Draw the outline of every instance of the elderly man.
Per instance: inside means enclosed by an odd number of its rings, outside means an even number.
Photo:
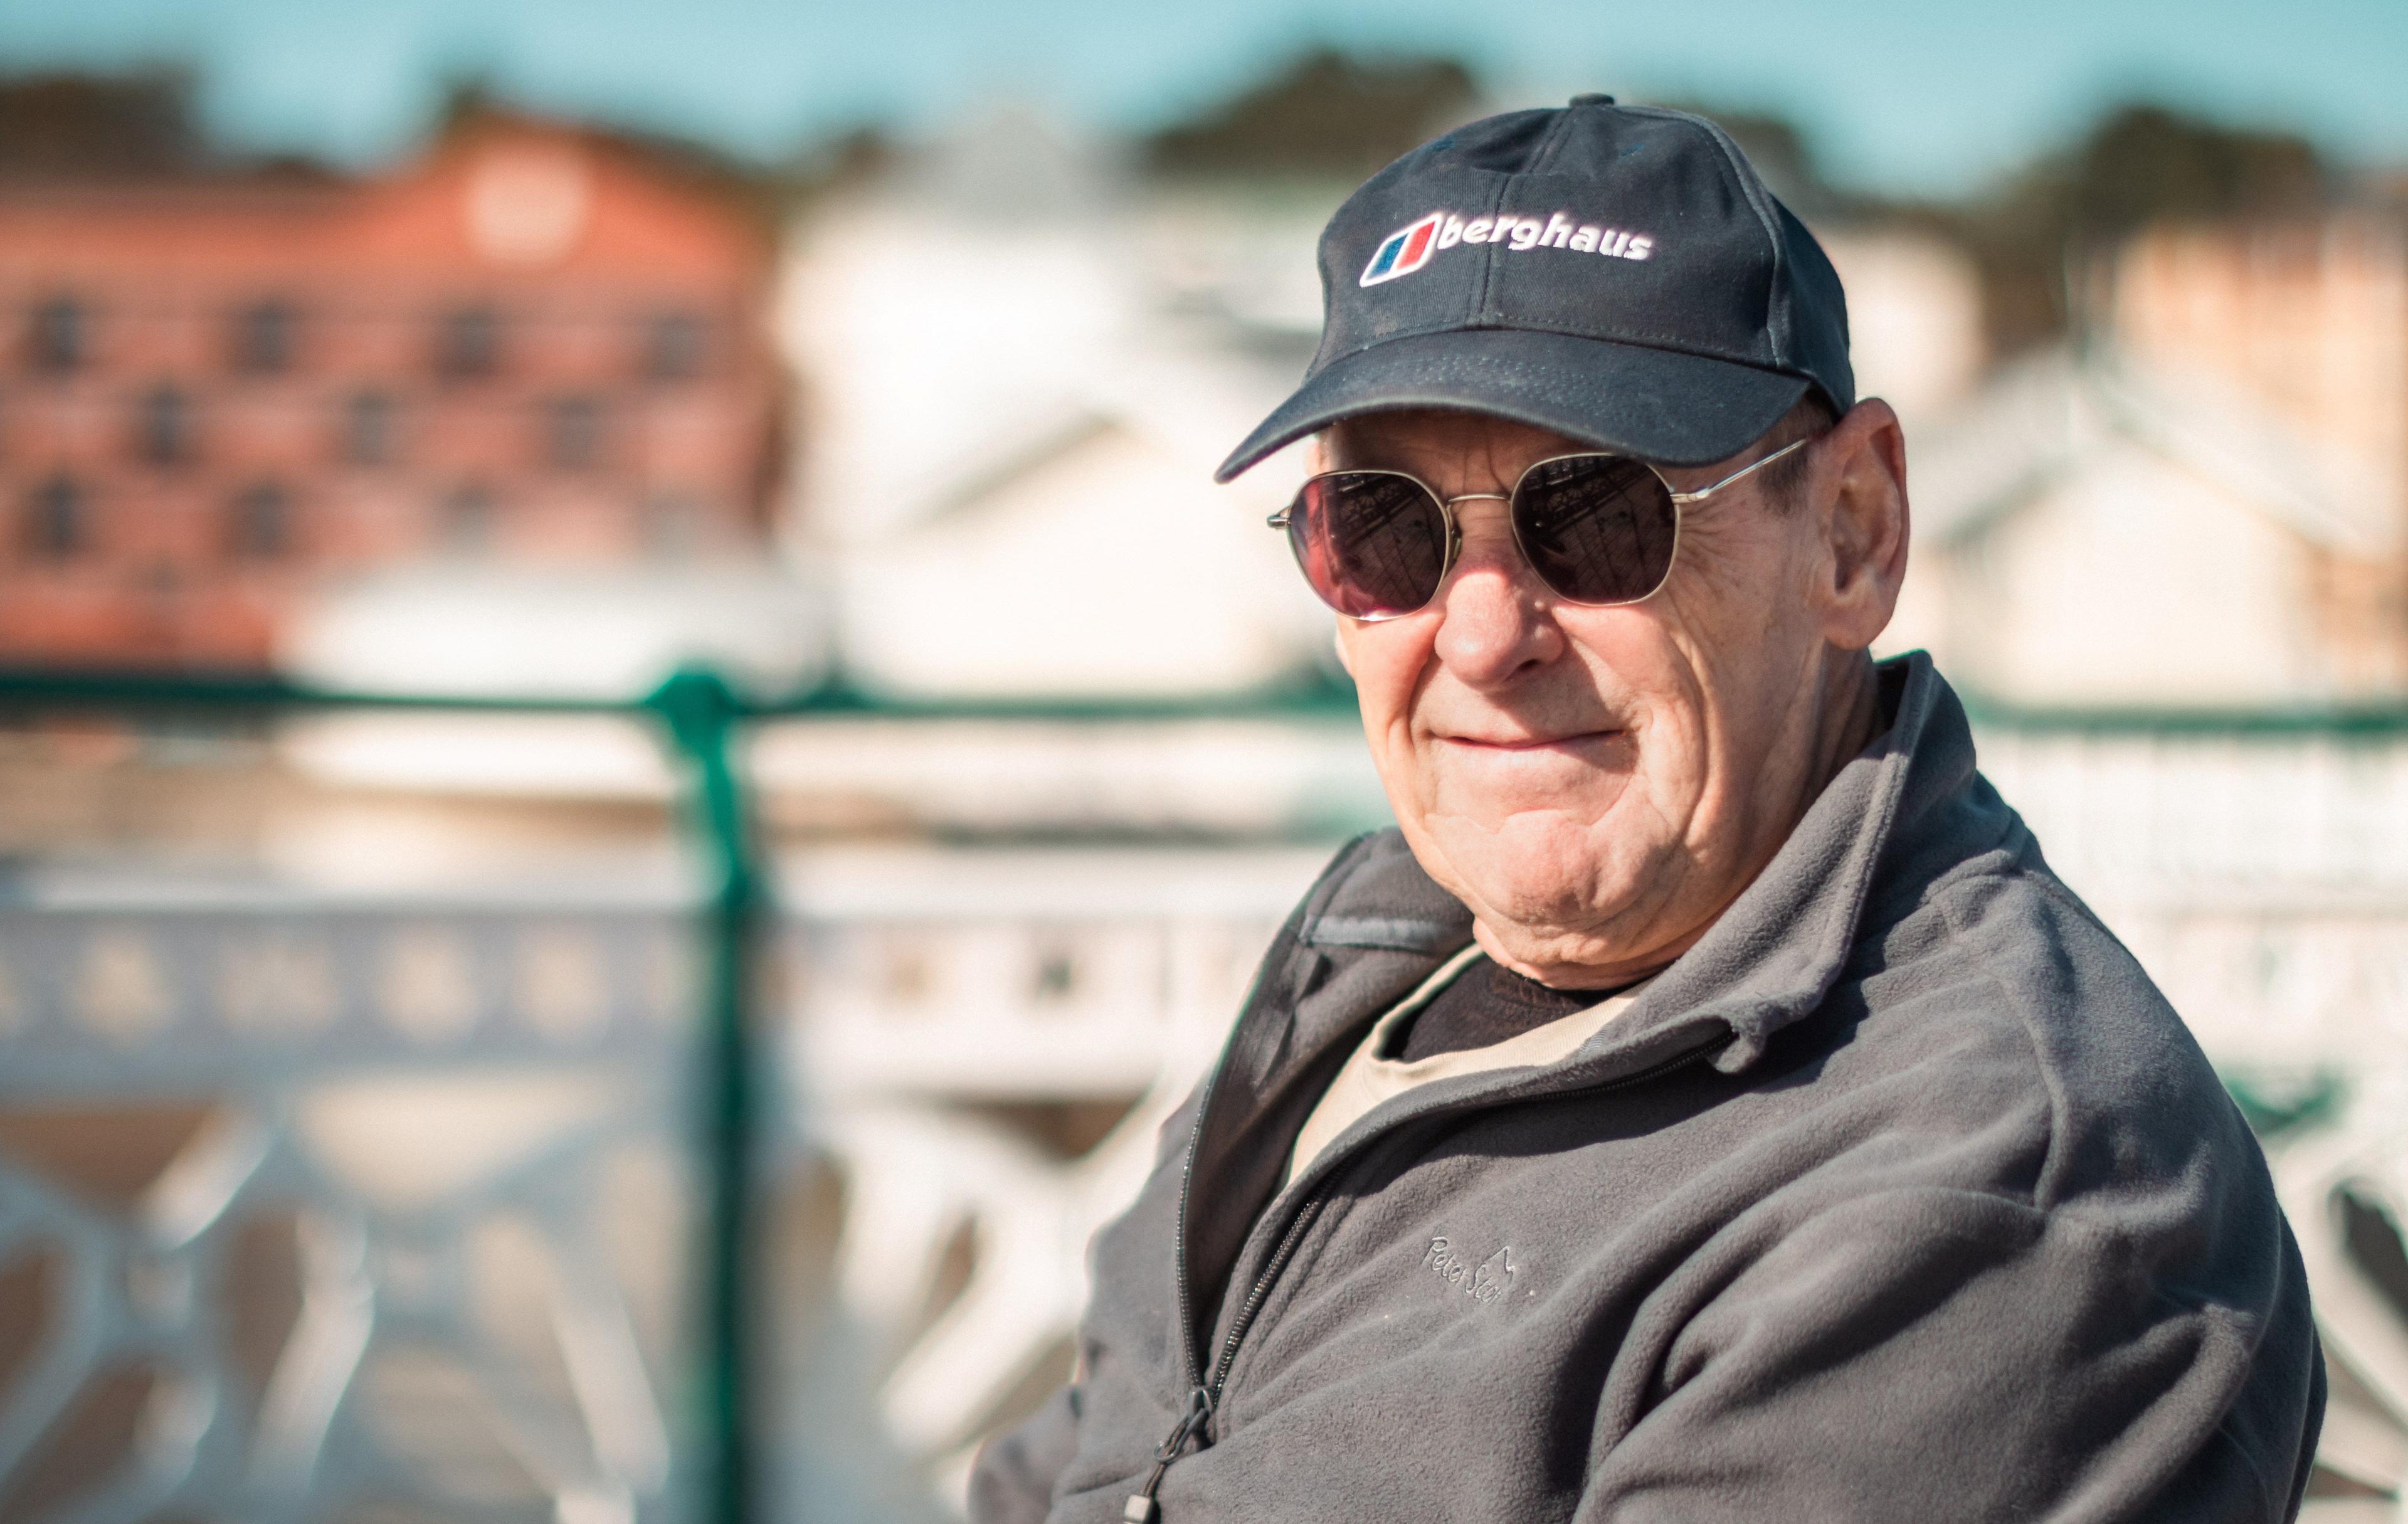
[[[1925,656],[1871,662],[1908,559],[1905,447],[1890,409],[1854,397],[1841,286],[1817,244],[1709,122],[1587,96],[1467,126],[1406,155],[1351,196],[1323,237],[1326,337],[1303,386],[1224,466],[1223,478],[1314,434],[1317,468],[1280,523],[1326,603],[1398,827],[1345,848],[1277,937],[1215,1071],[1165,1135],[1158,1168],[1131,1210],[1098,1236],[1074,1384],[981,1458],[970,1493],[980,1521],[2286,1519],[2300,1505],[2324,1397],[2300,1266],[2256,1144],[2177,1016],[1977,772],[1964,712]]]

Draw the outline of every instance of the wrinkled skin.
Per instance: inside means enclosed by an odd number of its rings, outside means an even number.
[[[1779,508],[1763,496],[1772,467],[1684,509],[1675,565],[1664,587],[1641,604],[1595,609],[1563,602],[1535,577],[1513,543],[1506,504],[1481,498],[1455,504],[1464,547],[1437,599],[1412,615],[1373,623],[1339,618],[1338,652],[1356,683],[1369,748],[1397,818],[1423,868],[1473,910],[1479,943],[1504,966],[1562,988],[1613,988],[1661,968],[1690,947],[1766,865],[1827,782],[1881,726],[1870,646],[1892,616],[1906,563],[1909,528],[1903,439],[1888,405],[1868,399],[1805,448],[1802,486]],[[1319,439],[1316,469],[1377,467],[1412,472],[1443,495],[1508,492],[1528,464],[1587,447],[1541,430],[1468,412],[1430,410],[1369,414],[1337,425]],[[1727,462],[1665,472],[1681,491],[1714,482],[1795,436],[1787,422]]]

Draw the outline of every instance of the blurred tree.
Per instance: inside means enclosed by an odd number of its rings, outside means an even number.
[[[1471,73],[1459,62],[1433,57],[1358,58],[1326,48],[1306,52],[1264,81],[1184,122],[1168,126],[1146,140],[1143,152],[1149,165],[1167,174],[1235,174],[1365,177],[1435,133],[1467,119],[1475,108],[1479,93]]]
[[[159,176],[189,172],[204,165],[209,150],[193,111],[192,77],[180,67],[117,74],[36,73],[0,78],[0,175],[14,178]]]
[[[1992,194],[1956,208],[1925,208],[1918,214],[1962,241],[1982,273],[1987,325],[1995,352],[2002,355],[2063,333],[2076,315],[2069,311],[2068,268],[2156,221],[2283,217],[2315,209],[2333,193],[2333,177],[2312,146],[2298,136],[2226,126],[2150,104],[2130,104],[2108,113],[2076,146],[2031,165]]]
[[[2146,104],[2126,108],[2105,119],[2078,151],[2071,208],[2077,233],[2122,237],[2148,222],[2169,218],[2214,218],[2294,212],[2315,208],[2329,190],[2323,167],[2314,148],[2297,136],[2228,128]]]
[[[519,103],[486,73],[472,71],[452,74],[443,85],[430,132],[437,143],[463,143],[494,128],[512,133],[533,122],[577,134],[596,151],[628,156],[651,170],[674,177],[750,221],[764,238],[774,237],[785,213],[791,191],[781,173],[691,137],[627,121],[562,117]]]
[[[892,137],[880,124],[858,124],[804,148],[782,165],[779,174],[795,202],[806,205],[830,194],[861,187],[895,170],[905,157]]]

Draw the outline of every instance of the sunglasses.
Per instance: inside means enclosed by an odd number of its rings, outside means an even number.
[[[1467,494],[1446,498],[1410,473],[1379,469],[1326,471],[1308,479],[1290,506],[1268,518],[1269,526],[1285,529],[1296,558],[1316,595],[1338,612],[1364,621],[1389,620],[1415,612],[1436,598],[1460,550],[1462,536],[1452,505],[1472,498],[1508,502],[1515,544],[1539,578],[1563,600],[1590,607],[1636,603],[1655,594],[1668,579],[1677,551],[1681,509],[1721,491],[1808,443],[1799,439],[1701,490],[1677,492],[1654,467],[1630,456],[1600,453],[1567,454],[1540,461],[1524,471],[1510,494]]]

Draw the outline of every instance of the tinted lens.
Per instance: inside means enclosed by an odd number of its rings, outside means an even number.
[[[1665,581],[1673,560],[1678,511],[1662,480],[1641,463],[1621,456],[1582,454],[1534,466],[1517,485],[1512,503],[1513,525],[1524,554],[1542,579],[1563,597],[1578,603],[1599,605],[1633,602],[1648,597]]]
[[[1296,557],[1317,596],[1340,612],[1366,620],[1392,617],[1421,609],[1436,594],[1446,567],[1449,537],[1442,510],[1428,491],[1413,479],[1387,472],[1337,472],[1315,477],[1306,483],[1290,511],[1288,531]]]

